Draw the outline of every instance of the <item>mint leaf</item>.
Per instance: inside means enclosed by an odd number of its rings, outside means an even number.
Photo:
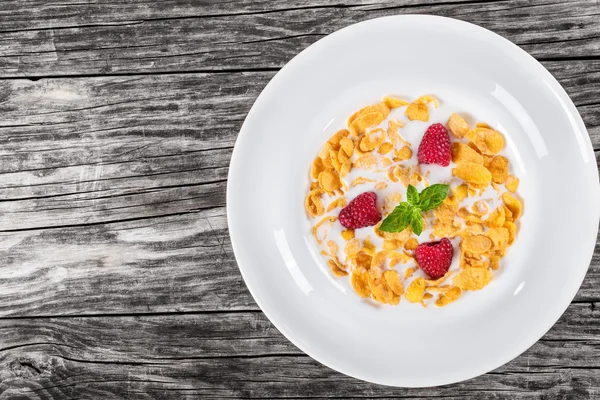
[[[407,200],[410,205],[418,207],[419,203],[419,194],[417,190],[413,185],[409,185],[407,189]]]
[[[420,193],[419,197],[420,199],[418,204],[414,204],[423,211],[433,210],[434,209],[441,205],[444,200],[447,196],[450,186],[446,184],[435,184],[426,188]]]
[[[414,208],[413,211],[410,225],[413,232],[418,236],[422,233],[423,229],[422,218],[420,209]]]
[[[408,227],[411,222],[414,208],[406,202],[401,202],[383,221],[379,229],[381,231],[393,233],[394,232],[400,232],[404,230]]]
[[[394,232],[400,232],[404,230],[410,225],[412,230],[417,236],[421,234],[423,230],[422,212],[437,208],[445,199],[449,190],[449,185],[445,184],[435,184],[426,188],[419,194],[417,190],[413,185],[409,185],[407,189],[407,202],[401,202],[383,221],[379,228],[380,231],[393,233]]]

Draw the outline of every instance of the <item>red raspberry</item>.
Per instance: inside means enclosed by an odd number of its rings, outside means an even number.
[[[420,164],[438,164],[442,166],[447,166],[450,164],[451,156],[451,142],[446,128],[441,123],[437,123],[430,126],[426,131],[419,146],[417,157]]]
[[[340,211],[339,218],[341,224],[348,229],[358,229],[363,227],[376,225],[381,219],[381,215],[377,209],[376,205],[377,195],[373,192],[365,192],[356,197],[345,207]]]
[[[445,275],[449,269],[452,262],[453,254],[453,248],[452,244],[448,238],[444,238],[439,241],[419,244],[415,251],[415,258],[421,269],[433,279],[437,279]]]

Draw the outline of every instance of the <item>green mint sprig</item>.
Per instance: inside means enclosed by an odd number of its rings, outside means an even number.
[[[413,185],[409,185],[407,191],[407,202],[401,202],[383,221],[378,230],[392,233],[395,232],[402,232],[410,225],[414,233],[418,236],[423,232],[422,213],[436,208],[440,205],[448,195],[449,185],[445,184],[435,184],[425,188],[420,194]]]

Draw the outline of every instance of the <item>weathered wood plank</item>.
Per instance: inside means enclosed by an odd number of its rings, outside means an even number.
[[[227,236],[225,214],[225,182],[231,149],[244,117],[260,90],[272,76],[273,72],[256,73],[194,74],[83,79],[46,79],[35,82],[16,80],[0,82],[0,188],[4,196],[0,204],[0,246],[5,261],[0,267],[0,315],[45,315],[226,310],[257,310],[238,272]],[[578,68],[565,68],[559,63],[549,63],[577,103],[585,104],[600,93],[600,61],[577,61]],[[590,270],[576,301],[598,301],[600,297],[600,251],[598,247]],[[600,104],[591,103],[580,107],[595,144],[600,144]]]
[[[229,16],[275,12],[291,10],[329,7],[334,8],[352,7],[368,8],[394,5],[408,7],[432,5],[436,0],[407,0],[394,2],[375,0],[341,1],[331,0],[290,0],[282,1],[262,0],[226,1],[212,0],[205,1],[185,0],[164,0],[159,7],[145,0],[132,0],[125,2],[108,3],[102,0],[86,0],[86,4],[38,0],[6,0],[0,13],[2,32],[37,29],[48,29],[67,26],[78,27],[88,25],[103,25],[115,23],[131,23],[136,21],[162,19]],[[454,5],[470,1],[462,0],[445,0],[446,5]]]
[[[0,315],[56,315],[73,314],[173,312],[194,310],[257,309],[239,274],[228,238],[224,208],[220,207],[196,212],[184,213],[158,218],[149,218],[109,224],[85,225],[63,228],[0,233],[0,247],[4,261],[0,267]]]
[[[442,388],[406,390],[370,385],[331,371],[307,357],[282,337],[255,305],[238,272],[227,233],[224,205],[225,183],[231,149],[244,117],[260,90],[279,67],[306,46],[336,29],[373,17],[403,13],[428,13],[450,16],[483,25],[511,39],[544,62],[573,98],[589,129],[594,147],[600,151],[600,35],[598,29],[600,4],[583,0],[531,2],[520,0],[486,2],[451,0],[438,4],[430,0],[378,1],[295,0],[283,3],[260,0],[237,2],[183,0],[108,2],[97,0],[78,2],[8,0],[0,11],[0,77],[175,73],[179,75],[129,76],[89,79],[0,80],[0,247],[4,261],[0,266],[0,392],[2,398],[322,398],[539,398],[591,399],[600,397],[600,240],[577,300],[545,337],[522,356],[498,370],[467,382]],[[179,74],[185,71],[251,70],[269,70],[253,73]],[[9,316],[99,315],[95,317],[13,318]],[[108,316],[121,313],[145,316]]]
[[[31,351],[37,351],[50,346],[55,354],[70,358],[85,358],[97,361],[118,363],[133,362],[168,362],[180,359],[211,358],[226,357],[235,354],[242,357],[289,354],[300,355],[304,354],[283,336],[261,311],[241,311],[234,312],[191,313],[148,315],[115,316],[16,318],[6,317],[0,318],[0,330],[2,337],[0,351],[26,347]],[[542,340],[545,346],[553,347],[553,343],[595,344],[600,346],[600,308],[598,303],[573,303]],[[600,362],[600,360],[572,360],[570,355],[568,364],[572,366]],[[557,363],[567,363],[566,359]]]
[[[379,398],[414,399],[438,398],[459,400],[468,399],[518,399],[537,400],[541,398],[554,399],[596,399],[600,392],[599,369],[590,365],[582,368],[560,368],[530,365],[525,372],[512,371],[508,366],[469,381],[437,388],[409,389],[394,388],[367,383],[332,371],[308,357],[273,356],[252,358],[238,358],[200,359],[189,362],[181,361],[168,364],[104,364],[32,353],[20,359],[6,359],[3,374],[7,376],[2,385],[6,393],[10,395],[47,399],[161,399],[165,398],[186,399],[219,399],[240,398],[249,399],[362,398],[375,399]]]
[[[490,374],[456,385],[441,388],[419,389],[396,389],[365,383],[342,375],[320,365],[303,354],[284,338],[261,313],[237,313],[161,316],[29,319],[10,319],[0,321],[2,340],[0,351],[0,377],[3,381],[0,391],[13,389],[13,394],[35,392],[43,398],[73,398],[108,397],[143,398],[149,396],[186,398],[273,397],[388,397],[416,398],[429,396],[457,398],[540,398],[535,396],[578,396],[572,398],[591,399],[600,393],[600,353],[599,330],[600,308],[574,303],[546,337],[517,359]]]
[[[42,1],[13,3],[0,12],[0,77],[49,76],[56,75],[146,73],[173,71],[209,71],[239,69],[279,68],[301,50],[327,34],[353,23],[377,17],[402,13],[443,15],[479,24],[506,37],[540,59],[600,57],[600,34],[597,28],[600,5],[587,0],[531,2],[527,0],[515,0],[492,2],[457,2],[451,7],[444,3],[410,1],[378,2],[357,6],[329,1],[297,2],[273,8],[272,2],[198,2],[173,0],[165,3],[138,3],[46,4]]]
[[[43,315],[143,313],[155,312],[239,310],[258,310],[239,273],[227,233],[224,207],[193,213],[125,222],[0,234],[0,246],[6,261],[0,268],[0,282],[4,290],[0,293],[0,316],[39,316]],[[599,239],[588,274],[574,300],[580,302],[600,302],[600,243]]]
[[[0,150],[0,189],[4,195],[0,205],[0,231],[6,231],[104,222],[184,212],[223,205],[226,175],[231,151],[238,131],[246,114],[260,90],[275,73],[271,72],[254,73],[197,74],[81,79],[46,79],[36,82],[13,80],[0,82]],[[600,61],[576,61],[572,69],[560,63],[547,63],[579,105],[589,129],[594,145],[600,148],[600,102],[594,102],[600,95]]]
[[[86,79],[31,82],[23,81],[5,81],[0,83],[2,121],[0,125],[0,184],[4,201],[0,203],[0,231],[111,221],[185,212],[224,205],[225,185],[230,155],[238,130],[253,100],[272,74],[253,74],[249,76],[242,73],[221,75],[182,75]]]

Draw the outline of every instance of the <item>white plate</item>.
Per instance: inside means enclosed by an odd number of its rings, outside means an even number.
[[[299,54],[278,73],[259,96],[243,124],[231,160],[227,193],[228,221],[234,252],[244,279],[256,302],[277,328],[300,349],[318,361],[342,373],[368,381],[392,386],[415,387],[447,384],[475,377],[503,365],[530,347],[556,322],[574,297],[586,273],[593,252],[599,220],[600,192],[595,158],[586,129],[572,101],[550,73],[520,48],[488,30],[461,21],[438,17],[413,15],[381,18],[353,25],[322,39]],[[519,193],[525,198],[525,211],[517,241],[509,251],[501,270],[484,290],[475,292],[444,308],[370,306],[353,292],[346,279],[335,280],[322,259],[316,254],[303,204],[307,192],[309,164],[328,137],[343,126],[347,117],[358,108],[379,101],[385,93],[412,97],[428,93],[435,94],[440,100],[493,125],[506,135],[508,155],[521,182]],[[432,113],[430,122],[445,122],[446,115]]]

